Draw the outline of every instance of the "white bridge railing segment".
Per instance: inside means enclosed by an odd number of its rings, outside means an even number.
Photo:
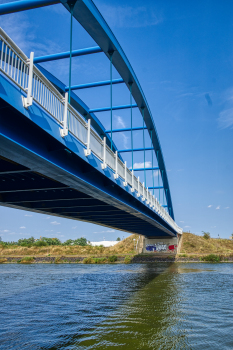
[[[30,59],[23,53],[4,31],[0,27],[0,72],[3,73],[26,93],[27,97],[22,97],[22,102],[25,108],[28,108],[34,101],[38,104],[60,124],[61,137],[65,137],[69,132],[75,136],[80,142],[86,146],[85,151],[87,157],[91,152],[97,156],[103,163],[102,168],[110,167],[115,174],[116,179],[119,175],[124,181],[124,185],[128,184],[132,191],[136,191],[138,197],[142,197],[143,201],[162,217],[177,232],[181,234],[182,230],[174,221],[165,209],[153,195],[144,186],[134,175],[118,157],[106,144],[105,140],[101,139],[94,129],[90,127],[90,120],[86,121],[67,101],[67,96],[64,98],[51,83],[39,70],[33,63],[33,52],[30,56]]]

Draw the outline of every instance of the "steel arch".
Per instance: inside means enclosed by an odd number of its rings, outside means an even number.
[[[150,109],[142,89],[130,63],[115,36],[92,0],[81,0],[70,2],[72,1],[60,0],[70,13],[70,5],[75,2],[73,10],[73,16],[83,27],[95,41],[110,60],[110,53],[114,52],[112,59],[112,63],[124,81],[129,90],[132,83],[132,95],[142,114],[142,108],[144,108],[144,112],[145,124],[149,132],[152,131],[152,142],[156,155],[160,171],[163,175],[162,180],[168,207],[170,211],[170,216],[174,219],[174,214],[170,190],[163,154],[158,135]]]

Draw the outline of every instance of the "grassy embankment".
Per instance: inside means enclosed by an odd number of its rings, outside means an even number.
[[[223,239],[212,239],[214,238],[205,239],[204,237],[195,235],[191,233],[185,232],[184,231],[180,252],[177,257],[194,258],[205,261],[220,261],[226,259],[230,257],[233,258],[233,240]]]
[[[53,246],[39,247],[33,246],[29,248],[28,247],[14,246],[4,247],[0,245],[0,263],[6,262],[6,257],[15,257],[19,258],[16,262],[25,263],[30,263],[34,261],[28,257],[56,257],[55,262],[66,262],[64,258],[69,257],[86,257],[83,261],[85,263],[103,263],[116,262],[119,257],[125,258],[125,262],[129,262],[135,254],[134,247],[134,243],[133,239],[137,239],[137,235],[131,235],[122,241],[118,243],[113,247],[93,246],[88,245],[86,246],[61,246],[63,245]],[[117,259],[113,258],[116,257]]]
[[[63,262],[67,262],[66,258],[71,257],[84,257],[83,263],[107,263],[119,261],[119,259],[129,263],[136,254],[134,247],[134,239],[137,239],[138,235],[132,235],[112,247],[103,247],[99,246],[95,247],[89,246],[57,246],[37,247],[33,246],[29,248],[27,247],[13,246],[2,248],[0,246],[0,263],[6,262],[8,257],[17,257],[17,262],[24,263],[32,263],[34,258],[47,257],[55,257],[55,263]],[[195,259],[199,261],[211,261],[215,262],[227,260],[227,258],[233,258],[233,240],[221,239],[215,239],[211,238],[207,239],[190,233],[184,232],[180,253],[175,258],[184,260]]]

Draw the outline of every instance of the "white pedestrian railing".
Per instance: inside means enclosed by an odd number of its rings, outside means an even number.
[[[81,143],[85,145],[85,155],[88,156],[92,153],[102,161],[102,169],[109,167],[113,170],[115,178],[121,177],[124,181],[124,186],[128,185],[131,186],[131,191],[137,191],[137,197],[142,197],[145,204],[149,205],[156,212],[180,234],[182,231],[170,216],[163,206],[161,206],[157,199],[153,196],[125,165],[119,158],[117,153],[112,152],[110,148],[106,145],[106,139],[103,141],[91,126],[90,120],[86,121],[67,101],[67,94],[63,97],[52,84],[39,70],[36,66],[32,64],[34,55],[31,52],[30,59],[23,53],[4,31],[0,27],[0,71],[4,74],[24,91],[27,96],[22,98],[24,107],[28,108],[34,101],[38,104],[58,122],[60,127],[61,136],[65,137],[69,132],[78,139]]]

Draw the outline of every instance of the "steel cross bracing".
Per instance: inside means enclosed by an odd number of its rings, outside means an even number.
[[[134,73],[121,48],[104,20],[94,5],[90,0],[83,0],[77,2],[72,9],[73,16],[78,20],[94,39],[100,47],[89,49],[84,49],[84,54],[103,52],[110,58],[112,63],[123,78],[116,81],[112,80],[103,82],[76,86],[64,87],[63,92],[70,90],[84,88],[122,83],[124,81],[128,87],[137,105],[132,104],[121,106],[113,106],[100,109],[86,110],[90,115],[98,111],[128,108],[137,107],[142,111],[146,126],[150,131],[151,142],[155,146],[147,149],[150,150],[155,150],[159,167],[155,167],[149,168],[150,170],[159,169],[162,175],[163,186],[153,186],[153,188],[164,189],[167,201],[167,206],[171,215],[171,217],[167,212],[154,197],[134,175],[126,166],[118,156],[117,150],[115,146],[115,154],[106,144],[106,138],[110,132],[119,132],[119,130],[106,130],[103,141],[91,126],[90,120],[87,115],[85,116],[88,122],[67,102],[68,94],[66,93],[64,98],[49,80],[49,72],[47,76],[49,81],[32,62],[42,62],[43,58],[34,58],[32,53],[29,60],[22,52],[1,29],[1,55],[0,68],[6,74],[28,94],[24,99],[24,106],[28,109],[34,100],[39,104],[57,120],[61,127],[61,136],[65,138],[69,131],[78,138],[78,140],[87,146],[85,153],[88,157],[92,152],[103,162],[102,166],[104,170],[107,166],[115,172],[115,178],[121,177],[126,185],[130,185],[132,192],[136,191],[143,200],[178,232],[181,231],[173,219],[173,211],[167,177],[161,149],[156,131],[150,111],[140,86]],[[39,5],[33,5],[33,1],[27,1],[27,7],[24,1],[18,1],[16,5],[18,12],[20,7],[19,3],[23,3],[23,9],[43,6],[43,1],[37,1]],[[12,10],[14,13],[14,5],[12,2],[9,10],[7,3],[1,13],[1,6],[0,7],[0,14],[8,13]],[[50,55],[49,60],[62,58],[67,53]],[[57,2],[44,1],[45,6]],[[93,28],[100,30],[102,34],[93,32]],[[142,129],[144,133],[145,126],[134,128],[135,130]],[[65,7],[70,11],[69,5],[64,3]],[[85,16],[89,18],[89,21],[84,21]],[[71,58],[76,55],[69,52]],[[131,148],[131,152],[140,150]],[[92,22],[92,28],[88,25]],[[133,129],[131,124],[131,134]]]

